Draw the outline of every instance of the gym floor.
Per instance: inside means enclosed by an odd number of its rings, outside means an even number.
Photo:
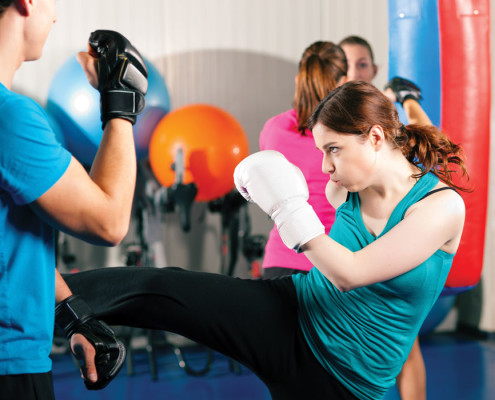
[[[52,353],[55,392],[57,400],[114,400],[170,399],[177,400],[270,400],[269,393],[260,380],[245,368],[234,363],[220,354],[209,352],[203,348],[190,343],[183,347],[182,355],[193,374],[189,373],[179,365],[179,358],[174,352],[174,347],[166,343],[155,347],[155,370],[145,347],[135,349],[128,357],[128,363],[114,380],[105,389],[95,392],[87,391],[79,376],[76,366],[71,356],[65,350]],[[435,333],[421,339],[421,345],[427,369],[427,400],[495,400],[495,340],[479,340],[453,333]],[[395,400],[399,398],[394,388],[386,395],[385,400]]]

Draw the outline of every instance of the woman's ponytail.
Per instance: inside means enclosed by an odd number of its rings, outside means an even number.
[[[307,121],[313,110],[326,95],[337,86],[338,82],[347,75],[347,63],[345,54],[339,46],[331,42],[317,41],[311,45],[305,50],[299,63],[299,69],[297,77],[293,105],[297,112],[298,124],[298,130],[304,135],[307,128]]]
[[[447,184],[459,190],[468,192],[469,190],[453,182],[453,175],[460,171],[463,176],[469,177],[463,159],[462,148],[458,145],[454,143],[440,130],[434,126],[416,125],[401,125],[394,140],[408,161],[420,168],[421,172],[413,176],[418,178],[429,172],[434,174]],[[457,165],[458,170],[452,170],[452,165]]]

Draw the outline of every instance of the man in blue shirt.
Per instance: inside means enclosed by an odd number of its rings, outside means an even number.
[[[88,389],[104,387],[119,370],[126,352],[108,327],[91,318],[91,311],[70,290],[55,268],[54,229],[59,229],[91,243],[109,246],[118,244],[127,234],[135,185],[136,165],[132,126],[138,113],[143,109],[147,83],[147,71],[141,56],[122,35],[111,31],[97,31],[91,34],[89,52],[79,53],[78,58],[91,84],[100,91],[104,132],[100,148],[89,174],[74,157],[58,143],[42,108],[32,100],[11,90],[14,75],[23,62],[40,59],[45,41],[56,18],[55,0],[0,0],[0,297],[0,385],[3,399],[54,399],[50,354],[53,339],[55,300],[57,304],[57,323],[71,339],[71,348],[76,355],[84,360],[83,374]],[[112,351],[112,366],[94,364],[95,355]]]

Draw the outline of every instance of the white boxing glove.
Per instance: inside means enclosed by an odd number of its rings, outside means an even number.
[[[234,172],[234,181],[237,189],[246,200],[256,203],[262,210],[268,214],[275,223],[282,240],[286,246],[299,252],[301,247],[306,243],[317,236],[325,233],[324,227],[312,207],[307,201],[309,197],[308,187],[303,174],[299,168],[287,160],[281,153],[271,150],[266,150],[252,154],[238,164]]]

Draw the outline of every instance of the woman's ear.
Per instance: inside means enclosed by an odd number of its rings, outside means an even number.
[[[368,137],[369,141],[376,151],[380,150],[383,146],[384,143],[386,139],[385,134],[382,127],[379,125],[374,125],[370,130]]]

